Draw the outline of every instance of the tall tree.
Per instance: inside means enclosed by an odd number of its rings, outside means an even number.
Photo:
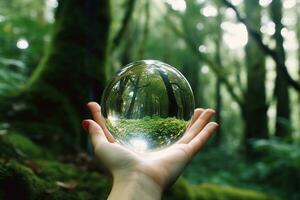
[[[65,0],[60,2],[56,11],[54,30],[50,47],[48,48],[44,58],[34,72],[23,90],[1,100],[1,102],[7,104],[1,110],[1,116],[5,115],[3,120],[9,120],[13,126],[31,134],[35,138],[43,138],[45,143],[53,147],[56,146],[69,150],[78,148],[81,132],[80,122],[82,118],[86,114],[85,103],[92,99],[97,100],[103,89],[105,82],[105,69],[110,23],[110,7],[109,0]],[[58,138],[61,145],[57,145]]]
[[[249,139],[256,138],[267,138],[268,136],[267,116],[266,111],[267,111],[265,81],[266,77],[265,60],[265,56],[264,54],[253,38],[249,37],[249,40],[246,46],[246,56],[247,78],[247,88],[245,94],[245,102],[244,113],[243,113],[245,121],[245,140],[247,147],[248,145]],[[259,31],[261,24],[261,8],[258,0],[245,0],[245,7],[246,17],[248,21],[250,26],[257,31]]]
[[[193,56],[189,54],[192,52],[184,50],[180,55],[183,61],[182,72],[187,78],[194,92],[195,104],[196,107],[204,107],[205,105],[204,99],[203,88],[201,81],[201,76],[199,72],[201,71],[202,62],[193,52]],[[183,32],[186,38],[190,41],[195,44],[195,48],[197,48],[196,44],[197,45],[203,45],[205,38],[204,34],[197,29],[197,25],[199,22],[199,5],[195,2],[190,1],[187,5],[186,10],[182,15],[180,19],[181,21],[181,27],[183,28]],[[191,58],[186,59],[188,55]],[[185,40],[184,38],[181,39]]]
[[[289,126],[290,120],[290,101],[288,88],[288,84],[284,78],[278,67],[276,69],[275,93],[275,97],[277,101],[276,108],[276,126],[275,135],[279,137],[285,137],[290,135],[290,130]],[[277,57],[281,59],[284,64],[286,58],[285,51],[283,45],[283,37],[281,31],[283,27],[282,20],[282,0],[273,0],[270,7],[271,11],[271,17],[275,25],[275,32],[274,37],[276,44],[276,51]]]
[[[296,5],[297,19],[298,23],[300,20],[300,2],[298,1]],[[297,26],[296,24],[295,28],[296,27],[297,36],[298,44],[300,44],[300,27],[299,25]],[[297,53],[298,57],[297,55],[298,59],[298,73],[300,78],[300,47],[298,47],[298,55]],[[298,105],[300,105],[300,92],[298,95]],[[300,106],[298,106],[299,113],[298,114],[298,119],[300,119]],[[300,129],[300,125],[299,123],[299,127]]]
[[[221,143],[221,131],[222,124],[221,126],[222,121],[221,116],[222,105],[221,86],[221,81],[219,77],[217,77],[216,84],[215,98],[216,110],[216,121],[220,126],[220,128],[216,131],[214,143],[218,145]],[[222,36],[222,32],[221,25],[223,16],[222,15],[219,3],[217,1],[217,8],[218,14],[216,18],[217,26],[217,34],[215,40],[216,51],[215,58],[216,62],[220,68],[222,67],[221,52],[221,44],[222,44],[221,40]]]

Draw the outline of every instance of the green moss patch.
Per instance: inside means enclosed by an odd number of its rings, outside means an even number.
[[[146,117],[142,119],[121,119],[114,122],[107,122],[109,128],[114,135],[123,142],[129,144],[131,139],[136,138],[140,138],[147,141],[149,148],[159,148],[157,147],[168,145],[172,143],[182,136],[188,124],[188,121],[181,120],[176,118],[170,118],[150,117]]]
[[[47,161],[31,161],[34,167],[21,163],[14,161],[5,162],[0,160],[0,196],[7,200],[14,199],[24,199],[28,200],[43,199],[58,199],[56,200],[70,199],[83,200],[106,199],[111,186],[110,182],[107,177],[103,176],[96,172],[91,172],[78,169],[74,166],[53,161],[49,162]]]
[[[0,193],[3,199],[27,199],[29,200],[34,199],[38,199],[46,194],[46,189],[48,188],[48,184],[44,181],[36,176],[34,174],[29,168],[25,167],[14,161],[7,163],[0,162]]]
[[[4,135],[0,135],[0,157],[4,157],[17,158],[21,157],[24,158],[28,158],[32,159],[39,158],[50,158],[51,156],[47,151],[33,143],[31,140],[24,136],[20,134],[10,132]]]
[[[171,189],[166,192],[164,199],[169,200],[179,200],[183,199],[198,200],[275,200],[276,198],[266,195],[262,193],[250,190],[241,189],[237,188],[229,187],[206,183],[197,185],[192,185],[187,182],[183,179],[179,179]]]
[[[89,171],[85,169],[81,169],[71,164],[68,164],[56,161],[54,157],[48,153],[43,148],[38,146],[26,137],[16,133],[9,133],[0,136],[0,199],[8,200],[13,199],[37,200],[42,199],[55,199],[59,200],[66,199],[83,200],[106,199],[111,186],[110,181],[107,177],[94,171]]]

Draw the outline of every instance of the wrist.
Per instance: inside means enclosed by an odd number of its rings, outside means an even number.
[[[161,199],[162,192],[162,188],[156,182],[146,175],[142,173],[136,172],[130,172],[132,173],[125,172],[119,171],[121,172],[114,173],[113,176],[113,186],[110,194],[108,198],[110,200],[124,199],[125,200],[133,200],[137,199],[137,200],[141,199],[146,200],[156,200]]]

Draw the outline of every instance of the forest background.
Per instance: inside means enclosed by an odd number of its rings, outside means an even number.
[[[133,61],[144,59],[153,59],[160,60],[176,67],[186,76],[194,92],[196,107],[211,108],[216,110],[215,120],[220,124],[220,128],[204,149],[195,158],[185,170],[179,181],[165,195],[165,199],[286,199],[295,200],[300,199],[299,187],[300,183],[300,37],[300,2],[296,0],[156,0],[58,0],[35,1],[31,0],[0,0],[0,199],[15,199],[21,196],[25,199],[105,199],[110,189],[110,177],[101,166],[96,166],[92,159],[90,144],[80,125],[81,120],[89,116],[85,106],[88,101],[99,101],[106,84],[121,67]]]

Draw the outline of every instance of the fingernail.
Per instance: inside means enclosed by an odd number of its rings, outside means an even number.
[[[83,120],[82,123],[82,127],[87,131],[88,131],[89,125],[89,121],[87,120]]]

